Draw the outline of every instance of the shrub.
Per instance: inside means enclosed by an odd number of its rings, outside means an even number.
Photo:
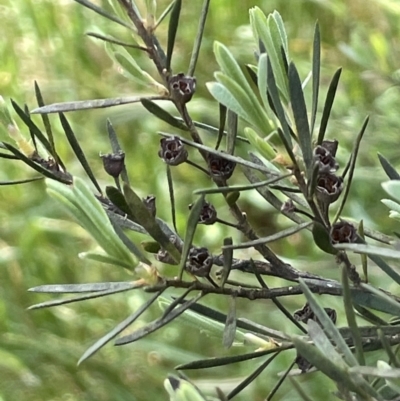
[[[224,44],[215,41],[214,51],[219,70],[207,87],[214,99],[220,125],[215,126],[194,120],[188,106],[197,90],[195,75],[210,1],[204,2],[187,74],[172,70],[178,26],[181,22],[181,1],[175,0],[156,21],[155,2],[147,2],[144,19],[134,2],[120,0],[113,3],[114,13],[83,0],[78,3],[131,31],[133,44],[99,33],[89,34],[106,42],[110,56],[124,73],[154,94],[124,98],[78,101],[46,105],[38,84],[34,83],[38,107],[32,111],[12,101],[13,109],[32,136],[30,142],[18,128],[4,102],[1,111],[1,119],[14,143],[2,142],[1,158],[21,160],[40,176],[2,184],[20,184],[45,178],[47,190],[95,240],[101,249],[81,254],[82,258],[126,269],[135,278],[120,282],[43,285],[29,289],[34,292],[79,294],[71,299],[57,299],[34,305],[30,309],[51,307],[128,291],[143,291],[146,300],[129,316],[86,350],[80,364],[122,333],[115,341],[115,346],[133,343],[162,328],[183,315],[199,326],[220,331],[224,348],[230,348],[235,341],[254,343],[252,352],[192,361],[175,367],[178,371],[210,368],[250,360],[262,360],[255,370],[226,394],[217,387],[213,396],[221,400],[231,399],[251,384],[281,353],[295,349],[297,354],[265,398],[271,400],[287,376],[319,370],[336,384],[338,397],[347,400],[390,400],[399,397],[400,364],[393,347],[399,343],[400,298],[371,284],[368,279],[369,259],[394,283],[400,284],[400,274],[383,258],[399,258],[396,238],[365,227],[363,223],[342,216],[353,180],[359,147],[368,124],[366,117],[355,139],[351,155],[345,166],[340,166],[336,156],[340,142],[325,137],[341,73],[339,68],[331,78],[324,101],[320,101],[321,46],[319,25],[315,26],[310,73],[303,82],[291,57],[284,22],[277,11],[267,16],[257,7],[250,9],[250,23],[257,48],[253,64],[241,65]],[[170,208],[170,221],[161,220],[154,196],[141,197],[129,178],[129,165],[111,121],[106,124],[111,151],[101,156],[104,169],[114,184],[102,188],[64,112],[114,106],[138,102],[154,117],[171,126],[171,133],[162,132],[158,155],[165,165],[170,206],[162,205],[163,217]],[[337,264],[340,280],[303,271],[282,259],[270,244],[300,233],[307,233],[329,263]],[[194,175],[206,175],[212,184],[206,189],[193,188],[196,198],[190,209],[183,236],[179,235],[176,213],[177,199],[172,171],[180,165],[194,169]],[[255,190],[263,197],[266,210],[274,209],[291,221],[290,226],[264,237],[259,234],[247,216],[241,194]],[[293,331],[279,330],[241,317],[236,305],[239,298],[247,301],[270,300],[293,327]],[[95,190],[91,191],[82,179],[71,174],[57,151],[49,116],[57,112],[67,140]],[[183,375],[176,373],[167,378],[164,385],[172,400],[203,400],[208,398]],[[210,249],[195,235],[199,225],[224,224],[233,232]],[[390,180],[382,185],[393,198],[400,201],[399,175],[386,158],[380,155],[379,159]],[[316,294],[342,297],[347,325],[338,329],[336,309],[323,307]],[[155,320],[132,331],[128,330],[157,300],[163,311]],[[291,313],[279,298],[303,294],[307,303],[300,309]],[[158,72],[157,78],[135,61],[134,52],[145,52]],[[220,210],[208,200],[216,194],[221,196],[235,223],[219,217]],[[229,298],[229,309],[222,312],[206,302],[212,295]],[[159,26],[169,14],[166,51],[156,35]],[[376,368],[366,362],[366,352],[382,349]],[[399,219],[400,207],[395,201],[384,199],[394,219]],[[311,399],[297,381],[289,377],[302,400]],[[145,235],[149,238],[139,244],[130,237],[130,230]],[[254,249],[258,254],[246,252],[242,258],[234,258],[234,250]],[[349,258],[350,253],[361,254],[360,269]],[[30,114],[41,114],[44,129],[34,122]],[[232,179],[238,181],[239,170],[249,182],[232,185]],[[238,272],[250,278],[238,282],[232,277]],[[213,134],[213,146],[206,145],[205,134]],[[370,325],[362,327],[355,317],[364,318]],[[272,286],[267,284],[271,277],[278,278]],[[174,107],[174,112],[167,111],[166,102]]]

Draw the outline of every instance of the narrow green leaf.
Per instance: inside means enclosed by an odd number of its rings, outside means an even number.
[[[297,162],[292,149],[293,148],[291,136],[289,126],[284,109],[283,108],[276,83],[275,78],[274,72],[272,67],[270,59],[268,57],[267,62],[267,80],[268,90],[276,113],[282,128],[283,136],[282,143],[295,166]]]
[[[190,61],[188,72],[188,76],[193,76],[194,74],[198,58],[200,52],[201,44],[204,32],[205,25],[208,13],[210,2],[210,0],[204,0],[201,11],[199,23],[196,36],[194,43]]]
[[[334,324],[323,308],[319,304],[316,298],[312,293],[302,278],[299,278],[299,283],[301,288],[309,303],[311,308],[318,318],[322,326],[326,332],[335,343],[339,349],[344,355],[346,362],[351,366],[357,365],[358,363],[339,331]],[[321,367],[316,365],[312,361],[308,359],[307,355],[304,355],[309,361],[319,368]]]
[[[0,181],[0,186],[16,185],[21,184],[28,183],[36,181],[41,180],[44,178],[42,177],[35,177],[33,178],[20,180],[8,181]]]
[[[393,315],[400,316],[400,302],[397,301],[393,298],[388,295],[384,292],[368,284],[362,283],[361,282],[361,287],[366,290],[380,298],[381,302],[386,304],[388,307],[391,306],[391,312],[388,312]]]
[[[75,101],[59,103],[56,103],[37,108],[31,111],[31,114],[46,114],[64,112],[102,108],[112,107],[121,105],[141,102],[142,99],[155,100],[165,100],[167,97],[160,95],[153,96],[148,96],[144,97],[138,96],[121,97],[117,98],[102,99],[98,99],[79,101]]]
[[[259,89],[260,96],[263,102],[264,108],[268,112],[271,108],[268,99],[268,87],[267,83],[268,73],[268,68],[267,55],[268,54],[264,53],[260,55],[258,62],[258,71],[256,76],[257,80],[258,89]],[[271,118],[271,115],[268,116]]]
[[[385,336],[382,330],[378,328],[378,335],[383,347],[389,358],[389,363],[396,367],[396,368],[400,368],[400,361],[395,353],[392,349],[391,345]]]
[[[267,22],[268,20],[268,26],[272,40],[276,49],[279,49],[281,57],[280,62],[283,64],[288,61],[289,56],[289,52],[287,36],[282,18],[278,11],[274,10],[268,17]]]
[[[233,245],[224,246],[223,249],[227,248],[228,249],[242,249],[256,246],[257,245],[266,244],[280,239],[285,238],[311,226],[314,222],[305,222],[295,226],[294,226],[271,235],[267,237],[261,238],[255,240]]]
[[[71,184],[72,182],[71,176],[69,174],[61,172],[55,172],[48,170],[37,163],[33,161],[17,149],[11,145],[5,142],[2,142],[2,145],[8,150],[15,155],[18,159],[22,161],[30,167],[44,176],[53,180],[58,181],[65,184]]]
[[[274,353],[278,351],[285,350],[292,347],[288,345],[286,345],[281,347],[249,353],[237,355],[228,356],[224,357],[214,357],[206,359],[191,362],[184,364],[179,365],[174,368],[180,370],[203,369],[221,366],[229,365],[234,363],[241,362],[257,358]]]
[[[271,298],[272,301],[277,308],[283,313],[285,317],[295,325],[298,329],[304,333],[306,333],[306,331],[304,327],[294,318],[292,313],[287,310],[279,300],[279,299],[275,298]],[[266,288],[267,289],[269,288],[263,279],[260,273],[258,272],[253,260],[251,259],[250,261],[255,275],[262,288]]]
[[[171,11],[172,10],[175,3],[175,0],[174,0],[169,3],[169,4],[164,10],[161,14],[159,18],[157,20],[155,24],[155,29],[158,27]]]
[[[271,401],[274,396],[281,386],[286,378],[289,374],[296,362],[296,360],[293,360],[293,361],[286,369],[284,373],[279,379],[275,385],[269,393],[265,401]]]
[[[155,103],[150,100],[149,100],[145,98],[141,99],[142,106],[146,108],[146,110],[147,110],[158,118],[175,128],[182,129],[180,130],[188,131],[187,127],[183,122],[179,120],[174,117],[169,113]]]
[[[114,211],[109,209],[109,205],[104,205],[104,203],[103,203],[106,213],[110,220],[117,224],[122,228],[137,232],[143,234],[148,235],[147,231],[140,225],[136,223],[122,215],[114,212]]]
[[[92,171],[83,151],[69,123],[63,113],[59,113],[60,121],[65,133],[69,143],[70,143],[71,147],[86,173],[99,193],[102,193],[101,189]]]
[[[171,213],[172,223],[175,231],[177,232],[176,219],[176,209],[175,202],[174,189],[172,175],[171,169],[169,165],[167,165],[166,168],[166,172],[168,185],[169,195],[171,206]]]
[[[292,173],[288,173],[286,174],[277,176],[271,179],[264,181],[260,181],[256,183],[252,184],[223,187],[214,188],[206,189],[199,189],[192,192],[195,194],[202,194],[206,195],[208,194],[225,193],[238,192],[250,190],[255,189],[273,184],[291,176],[292,176]]]
[[[28,114],[23,110],[11,99],[12,106],[18,115],[27,127],[28,127],[33,138],[37,138],[43,145],[48,153],[56,160],[60,159],[59,158],[54,149],[48,140],[45,136],[40,130],[30,117],[29,112]]]
[[[319,163],[314,163],[312,167],[312,170],[309,177],[307,184],[307,193],[308,199],[314,199],[314,196],[318,182],[318,181],[320,174],[320,168]],[[325,216],[325,219],[328,220],[328,216]],[[322,209],[320,213],[323,213]]]
[[[96,32],[86,32],[86,35],[103,41],[106,42],[122,46],[126,48],[131,48],[144,51],[147,51],[147,48],[138,45],[125,42],[122,41],[111,36],[107,36],[100,34]]]
[[[253,101],[249,93],[246,93],[243,87],[231,77],[220,72],[216,72],[214,75],[217,81],[224,86],[235,99],[240,104],[249,120],[247,122],[258,128],[259,132],[268,133],[272,132],[273,128],[271,122],[268,118],[265,112],[261,107],[257,99]],[[228,104],[222,103],[226,106],[230,109]],[[231,110],[239,115],[235,110]]]
[[[306,392],[297,382],[294,378],[290,377],[289,377],[291,384],[295,389],[303,401],[313,401],[312,398],[310,398]]]
[[[171,68],[171,61],[174,47],[175,43],[176,35],[179,23],[182,1],[180,0],[175,0],[175,2],[171,12],[170,20],[168,30],[168,34],[167,51],[166,68],[169,72]]]
[[[19,160],[19,158],[17,156],[13,155],[0,152],[0,158],[2,158],[12,160]],[[5,146],[2,146],[2,142],[0,142],[0,146],[1,148],[5,148]]]
[[[345,369],[347,365],[342,358],[330,341],[318,323],[311,319],[309,319],[307,323],[308,331],[310,337],[313,341],[314,345],[325,355],[329,355],[330,360],[340,369]]]
[[[259,101],[238,64],[227,47],[218,42],[214,42],[214,52],[218,63],[223,73],[216,73],[215,76],[217,80],[226,86],[229,91],[233,94],[238,102],[242,103],[247,113],[255,119],[255,121],[261,121],[257,125],[261,131],[259,132],[270,132],[274,129],[272,123],[268,118]],[[229,105],[224,104],[229,108]],[[231,109],[232,111],[236,112],[235,110]]]
[[[135,255],[138,260],[145,264],[149,265],[153,264],[144,255],[140,250],[131,240],[124,232],[121,227],[117,224],[115,224],[111,219],[111,224],[112,224],[115,232],[119,238],[129,251],[134,255]]]
[[[32,144],[36,151],[37,151],[38,147],[37,143],[37,139],[32,129],[29,128],[29,133],[31,138]],[[25,103],[23,111],[27,117],[28,116],[30,119],[30,114],[28,106]],[[38,129],[39,133],[37,134],[42,135],[46,140],[48,139],[44,137],[46,136],[39,130]],[[19,146],[19,143],[18,144]]]
[[[254,150],[256,150],[267,160],[273,160],[277,155],[277,153],[273,146],[269,144],[266,140],[262,139],[252,128],[248,127],[244,128],[244,132],[246,136],[251,144]]]
[[[321,119],[320,128],[319,130],[317,144],[320,145],[324,139],[328,122],[329,120],[330,114],[335,96],[341,73],[342,69],[340,67],[335,73],[332,79],[328,89]]]
[[[348,170],[349,172],[349,177],[348,177],[344,192],[342,195],[341,202],[333,221],[335,223],[340,216],[345,205],[349,194],[355,169],[359,148],[364,134],[369,121],[369,116],[364,121],[363,125],[355,141],[350,159],[348,164],[345,168],[342,174],[342,178],[344,178]]]
[[[219,340],[222,338],[225,326],[226,315],[222,314],[225,320],[220,322],[212,318],[194,311],[198,304],[195,304],[182,315],[179,320],[183,325],[188,325],[194,328],[204,335],[208,337],[214,337]],[[169,308],[175,297],[170,298],[160,297],[158,303],[161,309],[165,310]],[[241,330],[236,330],[235,340],[242,345],[245,340],[245,333]],[[181,299],[177,298],[175,300],[180,303],[184,302]],[[200,305],[201,310],[202,305]]]
[[[103,282],[105,283],[72,284],[65,284],[43,285],[35,287],[30,288],[27,290],[31,292],[42,293],[82,293],[106,291],[115,289],[120,290],[127,290],[136,288],[140,288],[142,285],[138,286],[134,283],[130,282]]]
[[[392,197],[397,201],[400,201],[400,182],[397,180],[393,180],[382,183],[382,185],[383,189]]]
[[[193,291],[194,285],[191,285],[190,287],[185,290],[183,294],[181,294],[178,298],[172,297],[172,299],[165,298],[164,297],[162,301],[166,301],[163,306],[167,305],[169,305],[164,308],[163,316],[162,314],[161,320],[162,319],[171,313],[177,306],[177,305],[185,303],[186,301],[185,299],[190,292]]]
[[[280,211],[283,203],[277,196],[268,189],[269,188],[264,186],[257,189],[258,193],[270,204],[277,210]],[[260,182],[258,176],[250,169],[242,166],[242,170],[247,178],[251,183],[256,183]],[[284,211],[282,213],[291,220],[299,224],[305,222],[300,217],[293,213],[289,213]],[[291,199],[297,195],[289,193],[283,193]]]
[[[67,209],[76,220],[96,241],[103,249],[107,253],[111,256],[120,259],[127,264],[133,269],[135,262],[130,253],[115,233],[110,221],[105,211],[89,189],[85,185],[82,180],[76,177],[72,188],[54,181],[47,180],[46,183],[48,188],[48,192],[59,200],[65,205]]]
[[[311,134],[313,133],[315,124],[318,104],[320,77],[321,52],[321,46],[320,42],[321,40],[320,35],[320,31],[318,21],[315,26],[314,35],[313,48],[312,71],[312,79],[313,77],[312,86],[312,101],[311,124]]]
[[[56,163],[61,166],[61,167],[64,171],[66,170],[65,166],[62,161],[59,157],[56,151],[54,139],[51,126],[50,121],[47,115],[48,114],[42,114],[42,118],[43,124],[45,128],[50,147],[51,147],[52,151],[51,153],[55,159]],[[34,83],[36,99],[39,107],[44,107],[45,105],[40,89],[40,88],[36,81]]]
[[[78,361],[78,366],[84,361],[94,354],[124,330],[138,319],[154,302],[161,294],[164,291],[160,291],[152,296],[152,297],[139,307],[136,311],[123,321],[116,326],[109,332],[98,340],[91,346],[87,349]]]
[[[223,268],[221,274],[221,287],[224,287],[226,281],[229,277],[230,272],[231,270],[233,258],[233,249],[231,248],[224,248],[227,246],[232,245],[232,239],[233,238],[229,237],[224,239],[224,246],[222,250],[223,256],[223,262],[224,260]]]
[[[398,259],[400,258],[400,251],[390,248],[365,244],[357,243],[344,243],[340,244],[334,245],[335,248],[362,254],[375,255],[383,257],[386,257]]]
[[[122,292],[141,287],[134,287],[132,288],[121,288],[106,290],[79,296],[77,297],[65,299],[60,299],[48,301],[33,305],[27,308],[28,310],[32,310],[63,305],[72,303],[76,302],[85,301],[85,300],[98,298]]]
[[[90,9],[100,15],[129,29],[130,30],[135,30],[135,29],[132,25],[125,22],[114,15],[108,13],[107,11],[93,3],[88,0],[74,0],[78,3]]]
[[[400,180],[400,175],[391,164],[384,156],[379,153],[378,152],[378,157],[381,164],[384,170],[388,177],[392,180]]]
[[[156,86],[156,81],[145,71],[139,66],[135,60],[124,48],[120,48],[118,51],[114,51],[111,56],[122,68],[125,76],[131,79],[140,84],[145,85]]]
[[[389,302],[384,298],[382,298],[381,294],[377,295],[373,293],[365,291],[356,290],[352,290],[351,295],[354,303],[360,305],[364,307],[369,308],[392,315],[394,314],[398,316],[400,312],[397,305],[393,309],[393,302]]]
[[[234,341],[236,332],[236,298],[234,297],[230,297],[229,300],[229,308],[226,321],[225,323],[225,327],[223,337],[223,346],[226,348],[230,348],[232,345]]]
[[[389,369],[376,368],[371,366],[357,366],[359,367],[350,368],[349,371],[350,374],[359,374],[371,376],[380,378],[395,379],[400,379],[400,369],[393,368]]]
[[[195,127],[203,129],[207,134],[218,134],[220,128],[214,127],[211,125],[202,123],[198,121],[193,121],[193,123]],[[240,136],[238,134],[237,139],[238,141],[242,142],[249,143],[248,139],[244,138],[246,137]],[[178,120],[182,121],[184,120],[180,117],[177,117]],[[223,135],[226,135],[226,131],[225,132],[224,130]]]
[[[299,75],[294,63],[290,63],[289,68],[289,91],[292,109],[296,126],[299,144],[301,149],[305,165],[308,171],[311,172],[313,160],[313,153],[310,130],[308,121],[306,105]]]
[[[97,253],[95,252],[83,252],[78,255],[82,259],[93,260],[102,263],[109,264],[125,268],[131,271],[132,267],[132,266],[118,258],[113,257],[109,255]]]
[[[219,122],[218,135],[215,148],[217,151],[224,135],[224,134],[227,135],[227,132],[224,131],[225,127],[227,111],[227,107],[220,103],[219,104]]]
[[[357,304],[353,304],[354,308],[362,318],[370,323],[371,323],[378,326],[384,326],[388,324],[387,322],[373,313],[367,309]],[[353,295],[352,297],[353,301],[355,301]]]
[[[262,373],[275,358],[277,355],[278,357],[279,352],[277,352],[264,362],[258,367],[236,387],[228,394],[227,399],[229,400],[236,396],[238,394],[244,389],[248,386]]]
[[[297,336],[293,336],[292,339],[297,349],[304,358],[330,378],[339,383],[346,388],[358,394],[363,397],[367,397],[366,389],[361,387],[358,381],[356,382],[348,373],[348,369],[340,367],[330,359],[330,356],[324,354],[314,346],[303,340]],[[363,387],[366,387],[365,383]]]
[[[362,268],[363,270],[365,283],[366,281],[368,284],[368,260],[366,255],[362,253],[361,258]],[[363,220],[361,220],[357,228],[358,235],[359,235],[363,242],[365,242],[365,240],[364,225]]]
[[[244,318],[237,318],[237,327],[241,329],[249,331],[254,333],[259,334],[279,340],[289,340],[289,337],[284,333],[261,325]],[[227,318],[225,314],[218,311],[214,309],[201,304],[195,304],[190,307],[190,310],[202,316],[204,316],[214,321],[214,322],[219,322],[223,328]]]
[[[206,85],[208,90],[211,94],[217,101],[236,113],[239,116],[248,123],[252,124],[250,116],[247,113],[240,102],[237,100],[225,86],[218,82],[208,82]]]
[[[226,153],[233,155],[234,153],[238,128],[238,118],[237,114],[236,114],[230,110],[228,110],[227,123],[227,142]]]
[[[150,236],[162,246],[178,264],[180,261],[180,254],[178,250],[171,242],[167,235],[163,231],[160,227],[155,218],[145,206],[141,200],[138,196],[128,184],[124,184],[124,192],[125,198],[128,204],[135,219],[140,225],[146,229]]]
[[[288,59],[289,57],[288,51],[289,53],[288,41],[286,32],[283,20],[281,16],[277,10],[274,10],[272,14],[271,15],[278,29],[280,37],[280,40],[276,42],[279,43],[283,50],[284,50],[286,58]]]
[[[112,256],[121,258],[129,264],[132,263],[132,258],[127,248],[122,243],[115,233],[111,223],[99,202],[81,179],[75,178],[73,188],[62,188],[56,183],[47,182],[48,188],[54,191],[58,190],[59,194],[64,196],[69,202],[75,205],[75,211],[78,211],[85,216],[85,220],[77,219],[80,224],[95,238],[103,249]],[[72,208],[69,212],[73,212]]]
[[[190,211],[186,228],[183,250],[182,251],[182,255],[180,263],[180,274],[179,276],[181,280],[184,272],[188,255],[190,250],[192,246],[192,243],[198,222],[201,211],[204,204],[204,200],[205,196],[201,195],[193,205]]]
[[[132,219],[133,217],[131,213],[131,210],[125,199],[124,195],[116,188],[111,186],[107,186],[106,189],[106,194],[109,199],[115,206]]]
[[[248,74],[250,79],[258,89],[258,81],[257,77],[258,67],[255,66],[251,64],[245,64],[245,68]]]
[[[355,346],[357,360],[360,365],[365,365],[365,360],[360,332],[356,320],[356,316],[353,307],[352,300],[346,266],[341,266],[342,276],[343,298],[344,305],[346,317],[351,333],[352,333],[353,343]]]
[[[122,337],[115,341],[116,346],[122,345],[134,342],[148,335],[164,326],[176,318],[188,309],[192,305],[196,303],[203,295],[202,292],[195,297],[188,301],[186,301],[180,306],[176,308],[167,315],[148,324],[128,335]]]
[[[400,275],[379,256],[395,258],[400,258],[400,251],[364,244],[338,244],[334,246],[335,248],[354,252],[367,254],[370,259],[390,277],[396,282],[400,285]]]
[[[250,85],[247,80],[239,65],[232,54],[226,46],[219,42],[215,41],[213,48],[215,55],[217,61],[220,68],[221,68],[222,74],[230,78],[234,81],[241,87],[242,87],[248,98],[252,101],[254,107],[258,103],[252,90]]]
[[[281,48],[287,49],[287,43],[283,40],[284,28],[280,23],[278,26],[276,18],[270,14],[267,18],[260,8],[256,7],[250,10],[250,21],[251,25],[264,45],[271,62],[277,85],[286,103],[288,100],[288,88],[285,68],[285,64],[282,57]]]

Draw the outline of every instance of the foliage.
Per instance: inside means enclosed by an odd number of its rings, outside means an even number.
[[[212,396],[222,400],[233,398],[245,389],[285,351],[296,348],[298,355],[287,364],[285,373],[269,390],[268,399],[272,399],[296,363],[301,374],[317,369],[336,384],[338,395],[344,399],[393,399],[398,392],[398,360],[391,347],[398,344],[399,301],[397,297],[370,284],[368,258],[382,270],[390,282],[400,283],[400,275],[382,257],[398,258],[397,240],[342,216],[352,187],[360,145],[368,123],[367,117],[361,125],[343,172],[339,176],[338,141],[325,139],[341,72],[337,70],[330,81],[324,100],[320,101],[324,86],[321,82],[321,43],[319,25],[315,26],[310,74],[302,81],[300,77],[304,68],[293,61],[283,20],[277,11],[267,16],[257,7],[250,9],[250,26],[258,48],[254,64],[247,64],[245,70],[226,45],[216,41],[213,47],[219,70],[206,86],[218,103],[214,113],[219,113],[219,126],[194,120],[188,104],[197,90],[198,81],[194,78],[209,5],[208,0],[204,2],[187,74],[173,71],[178,26],[184,20],[181,1],[174,1],[156,21],[154,2],[147,2],[143,19],[135,5],[122,0],[102,9],[87,1],[78,2],[127,30],[129,43],[95,32],[90,35],[106,42],[108,53],[127,77],[154,94],[45,105],[40,88],[35,84],[38,108],[31,111],[12,102],[13,109],[31,135],[31,142],[20,131],[3,103],[1,119],[14,142],[2,141],[3,159],[18,159],[40,174],[26,180],[4,181],[3,185],[20,184],[46,177],[47,191],[61,203],[103,250],[81,254],[82,258],[123,268],[134,273],[128,280],[97,283],[40,285],[30,289],[35,292],[79,294],[73,298],[47,301],[34,305],[31,309],[51,307],[128,291],[143,292],[134,312],[88,348],[78,362],[83,362],[120,334],[114,345],[133,343],[170,324],[181,315],[207,330],[217,330],[226,349],[245,338],[261,347],[255,351],[180,364],[177,369],[201,369],[261,358],[261,364],[226,393],[217,388]],[[124,164],[125,155],[111,121],[106,122],[112,152],[102,156],[104,169],[115,183],[103,189],[74,130],[63,113],[140,102],[148,112],[173,128],[172,132],[163,132],[158,154],[165,163],[170,213],[155,210],[154,197],[141,198]],[[324,252],[327,263],[336,263],[341,273],[341,280],[303,271],[280,258],[270,243],[295,235],[301,231],[310,231],[315,245]],[[242,200],[250,190],[256,190],[264,200],[266,209],[274,208],[295,223],[267,236],[259,235],[243,211]],[[199,170],[193,174],[205,175],[216,185],[205,189],[194,188],[195,199],[183,230],[178,221],[175,171],[180,164]],[[238,317],[237,304],[239,300],[271,300],[288,322],[278,331],[269,325]],[[82,180],[73,176],[57,150],[50,117],[50,113],[59,113],[59,122],[76,157],[97,192],[94,196]],[[164,384],[172,400],[205,399],[205,395],[186,379],[170,376]],[[323,308],[314,293],[342,297],[347,326],[337,329],[335,309]],[[216,223],[225,224],[230,230],[211,249],[199,235],[199,224],[211,227]],[[279,298],[303,293],[308,303],[293,315]],[[151,322],[128,330],[157,300],[164,311]],[[206,302],[212,295],[229,298],[229,308],[224,314]],[[168,14],[169,20],[165,52],[155,35]],[[134,58],[135,51],[149,55],[155,69],[144,68]],[[399,175],[386,158],[380,156],[381,165],[391,180],[397,180]],[[264,260],[246,255],[234,259],[233,252],[253,247]],[[383,350],[376,368],[367,362],[366,352]],[[384,189],[396,199],[400,199],[397,182],[384,183]],[[361,254],[362,277],[347,255],[352,252]],[[221,194],[226,206],[217,208],[206,201],[215,194]],[[249,184],[230,185],[227,180],[236,179],[240,168]],[[228,222],[218,217],[222,207],[229,210],[236,222]],[[284,281],[267,286],[263,275],[297,283],[288,285]],[[396,202],[384,200],[396,219],[399,207]],[[205,133],[215,135],[211,146],[204,143]],[[129,230],[149,237],[142,243]],[[369,322],[370,326],[360,326],[355,314]],[[251,279],[233,280],[238,271]],[[42,124],[36,123],[32,114],[42,114]],[[300,387],[295,384],[301,398],[308,399]],[[331,205],[336,202],[340,205],[333,211]],[[288,330],[288,323],[297,326]]]

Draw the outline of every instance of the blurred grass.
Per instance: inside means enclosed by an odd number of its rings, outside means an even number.
[[[94,245],[85,233],[67,219],[45,194],[43,182],[0,188],[0,400],[133,400],[168,399],[161,382],[175,365],[201,357],[222,355],[253,349],[223,350],[220,339],[199,334],[198,330],[179,321],[146,340],[121,348],[108,346],[77,369],[76,362],[87,346],[137,308],[143,295],[131,293],[48,310],[27,312],[25,307],[49,298],[26,292],[27,288],[42,284],[129,280],[125,272],[78,259],[77,253],[92,249]],[[218,124],[217,107],[204,87],[217,67],[212,52],[213,39],[227,44],[242,63],[253,62],[254,45],[250,40],[247,9],[256,4],[267,13],[277,9],[283,17],[288,31],[292,56],[298,64],[303,78],[308,73],[314,21],[319,19],[323,42],[323,93],[335,69],[341,65],[344,70],[327,137],[340,139],[339,159],[344,166],[354,139],[367,113],[372,117],[361,152],[350,200],[344,212],[356,219],[364,218],[369,225],[387,232],[395,228],[379,199],[384,196],[379,184],[384,178],[375,153],[380,152],[396,165],[400,164],[397,144],[400,127],[398,115],[400,71],[397,64],[400,57],[400,11],[397,1],[360,0],[242,1],[219,0],[212,3],[200,60],[197,69],[198,93],[188,107],[195,118],[204,122]],[[7,100],[11,98],[35,108],[33,81],[38,81],[47,103],[131,95],[143,90],[125,79],[110,61],[101,42],[85,36],[85,32],[97,30],[129,41],[125,30],[73,2],[64,0],[18,1],[0,0],[0,61],[0,94]],[[71,113],[68,117],[97,175],[105,185],[111,183],[102,171],[98,154],[109,150],[105,126],[106,118],[111,119],[125,149],[132,183],[144,195],[154,192],[160,205],[168,201],[163,165],[156,155],[159,141],[155,132],[161,129],[171,133],[170,128],[156,121],[137,104],[117,108]],[[295,266],[337,277],[333,263],[316,251],[306,234],[277,244],[275,248],[279,254],[292,260]],[[184,3],[172,67],[176,71],[186,71],[201,2]],[[210,389],[217,384],[227,390],[252,371],[259,362],[252,361],[224,368],[190,372],[203,388]],[[194,171],[181,166],[172,171],[176,186],[179,229],[183,230],[192,189],[209,186],[209,182]],[[286,223],[266,208],[256,195],[244,196],[242,204],[262,236]],[[269,302],[245,302],[241,299],[238,304],[243,314],[277,329],[292,330]],[[262,400],[278,379],[274,373],[284,370],[293,353],[279,356],[273,367],[262,375],[238,400]],[[83,175],[65,141],[57,117],[52,117],[59,152],[73,174]],[[332,386],[318,373],[299,378],[301,382],[316,399],[326,397]],[[19,163],[0,159],[0,180],[23,178],[34,174]],[[197,239],[217,252],[225,231],[219,227],[201,227]],[[276,394],[276,400],[296,400],[297,396],[287,384]],[[211,298],[207,300],[222,310],[227,310],[227,299]],[[283,300],[292,311],[304,301],[300,298]],[[155,307],[135,327],[156,317],[160,310]],[[160,27],[159,36],[164,46],[167,28]],[[340,300],[328,298],[327,302],[341,310]],[[169,221],[169,211],[158,206],[160,215]],[[151,65],[141,54],[136,54],[140,65]],[[372,281],[377,280],[380,272],[371,272]],[[168,2],[158,1],[160,11]],[[344,317],[339,317],[339,324],[345,324]],[[6,139],[5,133],[0,131],[0,139]],[[222,210],[221,218],[230,218]],[[269,280],[270,285],[280,284]]]

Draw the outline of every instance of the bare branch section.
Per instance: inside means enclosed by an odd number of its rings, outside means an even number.
[[[132,6],[131,2],[127,0],[119,0],[120,3],[124,8],[126,10],[127,14],[135,26],[146,47],[150,57],[153,61],[160,75],[163,79],[165,84],[167,83],[166,74],[165,55],[155,35],[147,30],[143,22],[140,18],[136,13]]]
[[[200,291],[204,294],[213,294],[246,298],[250,300],[263,299],[270,299],[287,296],[303,294],[303,292],[300,286],[289,286],[270,289],[260,289],[237,287],[238,288],[220,287],[216,287],[197,281],[181,281],[177,279],[172,280],[167,280],[160,284],[145,288],[145,292],[157,292],[163,289],[170,288],[191,288],[195,291]],[[309,288],[313,292],[319,294],[326,294],[336,296],[342,296],[342,289],[340,285],[334,286],[332,284],[321,282],[321,284],[310,284]]]

